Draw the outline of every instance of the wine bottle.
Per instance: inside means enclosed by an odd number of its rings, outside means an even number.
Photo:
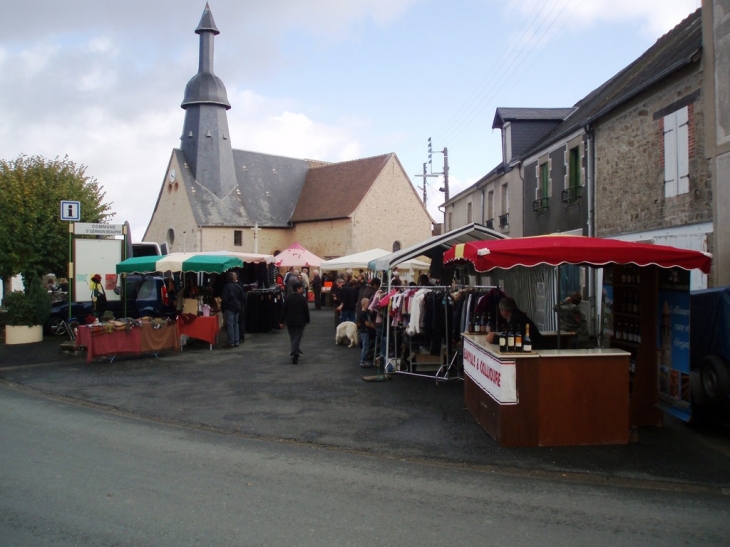
[[[499,349],[500,353],[506,353],[507,351],[507,334],[505,329],[504,329],[500,332],[499,337]]]
[[[470,333],[474,333],[475,331],[474,319],[473,315],[470,315],[469,319],[468,328],[468,332]]]
[[[529,324],[525,324],[525,334],[523,338],[523,353],[528,353],[532,352],[532,342],[529,333],[529,328],[530,328]]]
[[[507,334],[507,352],[514,352],[515,350],[515,336],[514,331],[510,329]]]
[[[491,313],[487,316],[486,328],[486,332],[489,333],[493,331],[494,329],[492,324]]]
[[[515,352],[520,353],[522,353],[523,349],[523,339],[522,334],[520,329],[518,328],[515,332]]]

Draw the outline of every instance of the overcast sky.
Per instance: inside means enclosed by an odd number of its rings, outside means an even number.
[[[435,151],[448,147],[451,196],[473,183],[502,161],[499,132],[491,129],[496,107],[569,107],[622,69],[701,4],[700,0],[457,0],[449,3],[433,0],[209,0],[219,34],[215,40],[215,73],[224,81],[232,107],[228,115],[233,148],[333,162],[395,152],[416,187],[421,185],[422,162],[427,161],[427,138],[432,137]],[[134,241],[140,241],[152,214],[172,148],[178,147],[185,113],[180,107],[186,82],[198,71],[198,36],[194,33],[206,3],[200,0],[66,0],[0,0],[0,157],[11,160],[20,154],[70,158],[100,182],[116,214],[113,223],[131,222]],[[444,219],[436,207],[443,202],[440,179],[431,178],[427,187],[429,209],[438,222]],[[442,155],[434,153],[433,172],[442,171]]]

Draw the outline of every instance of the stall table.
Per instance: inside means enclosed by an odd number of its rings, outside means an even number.
[[[221,314],[207,316],[191,316],[193,315],[178,316],[178,321],[177,323],[180,336],[185,335],[191,338],[202,340],[208,342],[211,350],[216,342],[217,336],[220,329]]]
[[[177,350],[178,331],[175,323],[168,323],[157,329],[150,323],[144,323],[139,327],[133,327],[128,330],[115,330],[109,333],[104,330],[96,330],[87,325],[79,325],[76,339],[76,347],[82,346],[86,348],[88,364],[96,357],[111,357],[112,362],[116,355],[123,354],[129,354],[138,355],[142,353],[157,353],[163,350]]]
[[[465,402],[470,412],[491,437],[503,446],[560,446],[606,444],[625,444],[629,442],[629,352],[611,348],[588,349],[536,350],[530,353],[500,353],[497,346],[486,342],[486,334],[465,334],[463,348],[465,392]]]

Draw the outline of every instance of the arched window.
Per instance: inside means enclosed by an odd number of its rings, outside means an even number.
[[[400,250],[401,248],[401,244],[399,241],[395,241],[392,248],[394,253]]]
[[[175,233],[173,229],[169,228],[167,232],[167,241],[170,247],[171,249],[173,245],[175,240]]]

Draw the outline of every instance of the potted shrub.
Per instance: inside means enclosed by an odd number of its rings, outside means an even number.
[[[15,291],[5,296],[4,303],[7,309],[6,318],[7,322],[6,329],[6,344],[18,344],[43,341],[43,325],[50,315],[50,296],[43,286],[39,277],[33,277],[27,284],[27,291]]]

